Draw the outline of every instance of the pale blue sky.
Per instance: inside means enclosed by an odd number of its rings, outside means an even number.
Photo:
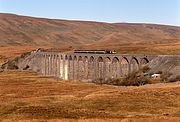
[[[82,20],[98,21],[114,23],[117,22],[122,22],[145,23],[154,23],[159,24],[176,25],[180,26],[180,0],[0,0],[0,13],[11,13],[30,16],[38,17],[55,18],[59,19]]]

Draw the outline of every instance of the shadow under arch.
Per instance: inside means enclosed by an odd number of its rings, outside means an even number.
[[[68,56],[66,54],[65,56],[65,60],[68,60]]]
[[[69,60],[73,60],[72,56],[70,54],[69,59]]]
[[[105,60],[105,74],[104,74],[106,79],[112,78],[111,77],[112,72],[111,74],[112,71],[112,66],[111,62],[112,64],[111,59],[110,57],[107,57],[103,60]]]
[[[78,59],[78,69],[77,73],[78,71],[77,76],[77,80],[82,80],[84,75],[84,64],[82,56],[79,56]]]
[[[77,79],[78,75],[77,77],[78,73],[78,60],[77,56],[74,56],[73,59],[73,79],[76,80],[77,80]]]
[[[89,61],[87,56],[85,56],[83,60],[84,64],[84,74],[83,79],[86,80],[88,79],[88,69],[89,71],[88,65]]]
[[[60,71],[58,72],[60,72],[59,76],[62,80],[63,79],[64,73],[64,59],[63,55],[60,55],[59,59],[60,61],[59,60],[60,65],[59,63],[60,67]]]
[[[136,57],[133,57],[130,62],[130,73],[135,72],[137,72],[139,69],[139,63]]]
[[[64,76],[63,76],[65,80],[68,80],[68,73],[69,67],[68,62],[69,64],[68,57],[69,56],[65,55],[64,66]]]
[[[69,55],[68,62],[69,62],[68,69],[68,78],[69,80],[73,80],[73,76],[74,66],[73,59],[71,55]]]
[[[50,65],[49,70],[50,76],[54,76],[54,55],[52,53],[50,56],[50,62],[49,60]]]
[[[53,57],[52,64],[53,68],[52,66],[53,70],[52,68],[53,72],[53,76],[56,77],[57,75],[57,55],[54,54]]]
[[[102,57],[100,55],[97,60],[97,72],[96,79],[103,79],[104,77],[104,62]]]
[[[61,61],[62,60],[64,59],[62,54],[60,57]]]
[[[145,57],[141,59],[140,62],[140,66],[141,68],[145,66],[147,66],[145,65],[149,63],[149,60]]]
[[[119,58],[118,57],[114,57],[112,60],[112,78],[118,78],[120,75],[120,67]]]
[[[142,58],[140,62],[141,64],[145,64],[149,63],[149,60],[145,57],[143,58]]]
[[[95,69],[95,60],[94,56],[92,56],[90,57],[88,63],[89,61],[88,66],[88,72],[87,76],[88,78],[86,79],[91,80],[89,79],[93,80],[95,77],[95,72],[96,74]]]
[[[129,62],[127,58],[125,57],[123,57],[120,62],[120,65],[121,69],[120,67],[121,71],[121,76],[123,77],[128,75],[129,73]]]

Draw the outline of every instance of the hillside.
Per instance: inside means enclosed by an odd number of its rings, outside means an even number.
[[[180,54],[180,27],[160,25],[146,24],[115,23],[114,24],[108,23],[95,22],[81,21],[76,21],[60,20],[39,18],[35,18],[31,17],[21,16],[10,14],[0,14],[0,46],[6,47],[11,46],[24,46],[21,48],[25,48],[25,46],[39,47],[40,46],[48,47],[59,48],[60,50],[65,49],[71,50],[75,48],[78,49],[114,49],[121,53],[150,53],[155,54],[153,53],[164,54]]]

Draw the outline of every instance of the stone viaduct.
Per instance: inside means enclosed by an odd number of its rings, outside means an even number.
[[[69,53],[47,52],[37,51],[33,51],[35,52],[31,52],[30,56],[24,60],[18,65],[20,69],[28,68],[29,69],[39,73],[45,76],[53,76],[61,79],[68,80],[78,80],[87,81],[91,80],[100,79],[117,78],[126,76],[130,73],[138,70],[146,64],[150,62],[154,57],[155,56],[147,55],[135,55],[113,54],[91,54]]]

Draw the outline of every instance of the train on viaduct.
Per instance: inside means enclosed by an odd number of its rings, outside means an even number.
[[[19,63],[18,66],[21,69],[25,69],[27,68],[40,74],[46,76],[52,76],[65,80],[77,80],[88,81],[92,80],[101,79],[118,78],[127,76],[128,74],[132,72],[137,71],[142,67],[150,62],[154,57],[155,56],[147,55],[138,55],[130,54],[132,55],[124,54],[96,54],[74,53],[66,53],[52,52],[36,51],[32,51],[31,54]]]

